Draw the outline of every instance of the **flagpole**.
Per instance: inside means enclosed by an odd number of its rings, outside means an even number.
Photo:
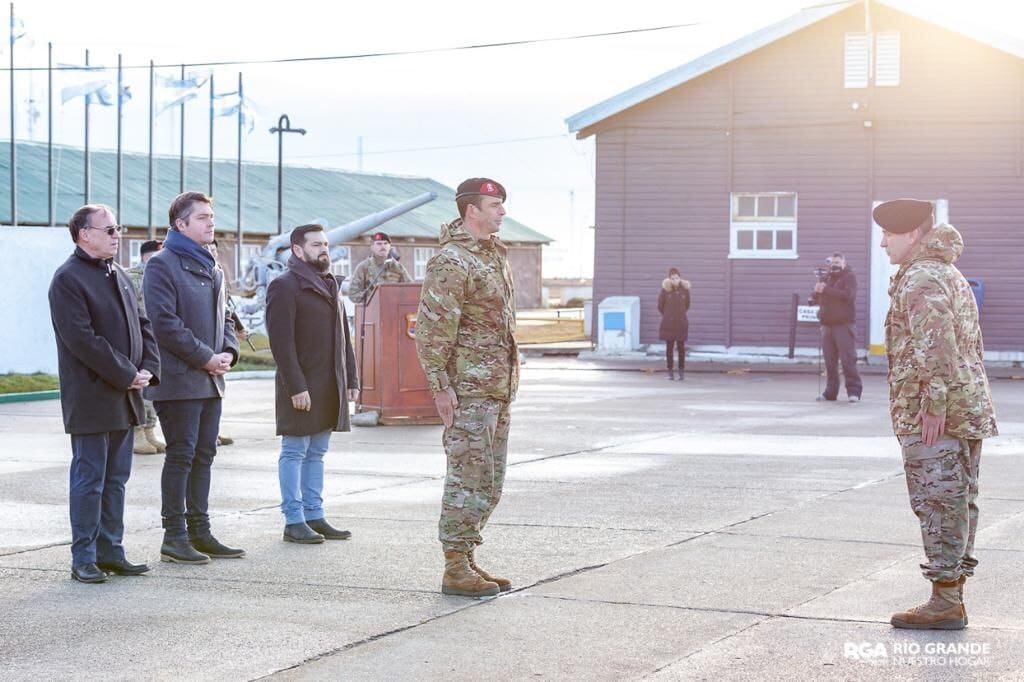
[[[236,172],[237,193],[236,214],[237,219],[236,230],[236,263],[235,278],[240,279],[242,275],[242,263],[243,227],[242,218],[242,168],[243,120],[244,116],[243,112],[244,98],[242,72],[238,73],[238,101],[237,124],[237,146],[238,152]]]
[[[179,172],[179,192],[185,192],[185,101],[183,100],[180,106],[180,149]],[[181,80],[185,81],[185,66],[181,64]]]
[[[123,163],[122,152],[122,95],[123,81],[122,56],[119,52],[118,57],[118,64],[116,94],[117,100],[117,138],[116,142],[117,146],[116,155],[116,213],[118,221],[123,224],[127,222],[123,216],[122,189]]]
[[[155,229],[153,223],[153,156],[154,134],[154,86],[155,82],[154,71],[154,62],[150,59],[149,74],[149,110],[148,133],[149,146],[148,163],[148,176],[147,229],[149,240],[155,239]]]
[[[15,40],[14,33],[15,15],[13,2],[10,2],[10,31],[9,35],[10,59],[10,149],[11,221],[11,226],[17,226],[17,184],[16,171],[15,96],[14,49]]]
[[[90,162],[89,139],[89,127],[91,95],[87,92],[84,99],[84,204],[90,204]],[[85,66],[89,67],[89,50],[85,49]]]
[[[209,150],[208,173],[208,196],[213,196],[214,158],[214,123],[215,115],[214,110],[215,100],[214,75],[211,73],[209,81],[210,85],[209,114]]]
[[[47,145],[48,157],[48,223],[51,227],[55,225],[54,188],[53,183],[53,83],[52,60],[52,41],[48,45],[48,76],[47,80],[48,86],[48,141]]]

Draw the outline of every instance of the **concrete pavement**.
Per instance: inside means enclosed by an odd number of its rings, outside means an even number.
[[[662,374],[602,370],[593,364],[531,358],[514,411],[507,488],[477,556],[482,564],[514,580],[513,593],[484,601],[444,596],[438,591],[442,561],[435,534],[444,463],[439,426],[381,427],[334,435],[324,495],[330,520],[353,531],[353,540],[304,547],[282,543],[270,380],[229,383],[223,430],[237,441],[217,454],[211,500],[215,533],[225,542],[246,547],[249,557],[190,567],[159,563],[159,456],[137,457],[128,492],[126,545],[130,559],[150,561],[151,574],[86,586],[70,581],[67,510],[68,438],[62,434],[57,401],[0,405],[0,679],[388,679],[993,679],[1016,679],[1024,665],[1024,591],[1018,573],[1024,554],[1024,382],[994,381],[1002,435],[986,443],[982,461],[978,575],[966,586],[971,625],[965,632],[894,632],[887,623],[891,611],[922,602],[928,589],[917,568],[922,556],[916,522],[909,508],[897,445],[889,429],[883,377],[867,376],[863,403],[815,403],[815,376],[690,373],[686,382],[667,382]]]

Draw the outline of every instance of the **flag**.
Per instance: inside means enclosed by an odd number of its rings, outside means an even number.
[[[155,114],[159,115],[168,109],[197,98],[200,90],[210,77],[210,72],[198,72],[190,74],[185,78],[174,78],[158,77],[158,85],[161,89],[161,93],[158,97]]]
[[[105,73],[105,69],[101,66],[88,66],[60,64],[59,69],[68,74],[68,78],[72,83],[62,88],[61,93],[62,104],[81,96],[89,97],[97,94],[111,84],[111,76]]]
[[[111,92],[110,83],[108,84],[94,93],[100,105],[107,106],[113,106],[117,104]],[[122,103],[132,99],[132,93],[129,85],[124,85],[121,89],[120,98]]]
[[[257,116],[250,103],[247,98],[240,98],[237,91],[233,91],[213,95],[215,99],[221,99],[232,98],[232,101],[215,110],[215,116],[222,117],[237,116],[241,108],[242,120],[243,124],[247,126],[247,133],[251,133],[255,128]]]

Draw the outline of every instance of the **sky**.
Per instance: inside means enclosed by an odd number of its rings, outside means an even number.
[[[453,187],[468,176],[491,176],[506,185],[508,215],[556,240],[544,253],[544,277],[587,277],[592,275],[594,207],[594,139],[575,140],[564,119],[592,105],[817,2],[785,0],[636,0],[612,3],[575,0],[521,0],[499,3],[375,1],[371,2],[294,0],[290,2],[177,0],[172,3],[147,0],[19,0],[14,7],[28,34],[16,44],[16,65],[45,67],[47,42],[54,43],[54,63],[82,63],[85,48],[90,50],[90,63],[114,66],[120,52],[126,65],[168,64],[309,57],[436,49],[509,41],[538,40],[686,24],[690,26],[622,35],[491,48],[315,62],[221,66],[213,69],[218,92],[235,88],[239,72],[259,119],[244,143],[244,159],[277,163],[277,137],[268,130],[284,112],[309,134],[285,137],[285,163],[429,177]],[[930,0],[927,5],[949,16],[1024,36],[1024,7],[1001,0]],[[16,75],[17,139],[46,140],[46,73],[21,71]],[[132,69],[125,73],[135,97],[124,106],[125,150],[147,151],[148,70]],[[82,99],[54,103],[55,143],[82,145]],[[186,153],[199,156],[208,154],[207,103],[201,99],[186,107]],[[115,148],[115,109],[93,107],[90,134],[93,148]],[[173,109],[157,118],[156,153],[178,154],[178,113]],[[236,157],[234,122],[219,118],[214,153],[219,159]],[[10,102],[6,83],[0,101],[5,115]],[[30,132],[30,98],[39,114]],[[5,116],[0,136],[10,136]],[[68,83],[56,77],[55,91]],[[160,71],[174,77],[180,68]]]

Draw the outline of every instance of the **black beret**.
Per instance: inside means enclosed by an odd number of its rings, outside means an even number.
[[[458,185],[456,192],[456,200],[470,196],[477,196],[482,195],[487,196],[500,197],[504,203],[508,197],[505,188],[501,184],[494,180],[487,178],[469,178]]]
[[[148,253],[160,251],[162,247],[162,242],[157,240],[148,240],[143,243],[140,248],[140,255],[144,255]]]
[[[887,232],[894,234],[907,234],[931,219],[933,210],[932,202],[906,198],[883,202],[873,209],[873,220]]]
[[[379,231],[374,233],[371,240],[375,242],[380,241],[385,241],[391,243],[390,237],[386,233]]]

